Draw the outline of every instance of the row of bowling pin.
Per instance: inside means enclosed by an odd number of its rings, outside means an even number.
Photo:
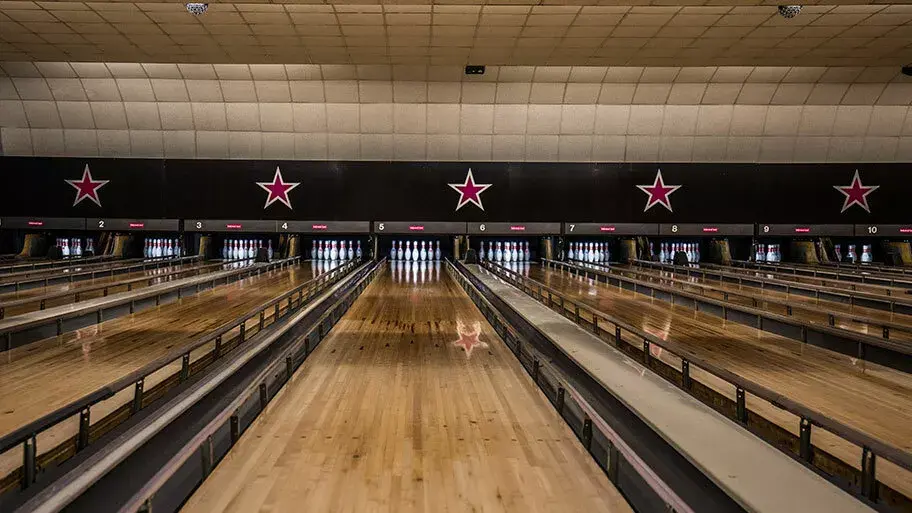
[[[441,254],[440,245],[439,241],[414,241],[414,249],[411,241],[406,241],[403,247],[403,241],[393,241],[390,253],[390,261],[410,261],[415,262],[422,261],[441,260]]]
[[[313,260],[327,260],[331,261],[340,260],[351,260],[355,258],[361,259],[362,255],[361,240],[357,241],[356,247],[352,241],[333,241],[314,240],[312,244],[312,250],[311,254]]]
[[[486,242],[482,241],[479,256],[479,261],[490,260],[496,262],[528,262],[531,258],[528,242],[522,242],[508,241],[504,242],[498,241],[491,241],[486,252],[485,243]]]
[[[862,253],[860,261],[863,263],[868,263],[873,262],[872,245],[862,245]],[[859,260],[856,251],[856,245],[852,244],[848,246],[847,260],[853,263],[857,263]],[[841,248],[841,245],[838,244],[834,247],[837,261],[842,262],[843,260]]]
[[[222,249],[222,259],[251,259],[256,257],[258,249],[264,247],[264,242],[261,240],[232,240],[225,240]],[[267,240],[266,245],[269,260],[273,258],[273,250],[271,240]]]
[[[68,257],[73,256],[79,257],[83,256],[82,240],[78,238],[69,239],[63,238],[58,238],[56,241],[56,245],[61,248],[62,256]],[[90,252],[94,254],[93,241],[90,237],[86,243],[85,251]]]
[[[588,262],[593,263],[603,263],[610,262],[610,251],[607,243],[598,243],[588,242],[576,243],[570,242],[568,253],[568,259]]]
[[[146,258],[152,258],[168,256],[181,256],[182,252],[179,241],[178,239],[157,239],[145,239],[143,256]]]
[[[659,261],[665,263],[673,263],[675,254],[680,251],[685,253],[689,263],[699,263],[701,259],[699,244],[692,242],[671,242],[660,244]]]
[[[758,244],[755,254],[755,260],[759,262],[781,262],[781,253],[779,244]]]

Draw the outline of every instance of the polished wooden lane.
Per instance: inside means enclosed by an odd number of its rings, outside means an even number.
[[[847,279],[841,279],[825,277],[819,277],[797,274],[781,271],[775,271],[763,269],[755,269],[714,264],[702,264],[714,270],[719,270],[735,274],[741,274],[747,276],[780,280],[826,287],[834,290],[863,292],[872,294],[897,296],[901,297],[909,291],[909,286],[894,286],[864,283]]]
[[[221,270],[231,269],[234,264],[223,264],[208,262],[187,262],[187,263],[152,269],[143,270],[111,276],[101,276],[97,278],[40,287],[31,288],[18,291],[0,294],[0,307],[4,310],[4,318],[40,309],[40,301],[44,300],[45,308],[73,303],[77,292],[82,300],[105,296],[106,290],[98,287],[107,286],[107,294],[128,291],[127,281],[131,281],[128,290],[135,290],[150,285],[149,279],[161,277],[150,284],[160,283],[175,278],[167,275],[180,272],[176,277],[188,277]],[[29,301],[22,305],[25,300]]]
[[[706,277],[682,275],[656,269],[648,269],[643,267],[619,265],[612,267],[627,276],[653,283],[662,284],[686,289],[686,285],[693,284],[706,288],[707,296],[722,300],[724,296],[723,292],[730,292],[728,300],[734,304],[754,307],[753,298],[757,302],[755,307],[774,313],[786,315],[786,307],[777,301],[784,301],[795,308],[790,316],[817,324],[827,325],[829,312],[845,314],[836,319],[834,326],[839,328],[858,333],[882,337],[882,328],[875,323],[879,321],[894,323],[912,328],[912,315],[890,312],[885,310],[814,298],[808,296],[759,287],[749,282],[739,284]],[[890,333],[890,340],[912,343],[912,330],[906,331],[897,330]],[[774,300],[778,302],[768,302],[764,299]]]
[[[186,263],[151,269],[141,270],[120,274],[99,276],[93,279],[89,279],[72,282],[58,283],[16,291],[0,293],[0,303],[58,292],[75,291],[79,289],[97,285],[108,284],[140,277],[152,277],[178,270],[194,268],[212,263],[198,262],[186,262]]]
[[[627,322],[661,339],[671,339],[684,348],[685,356],[700,358],[764,386],[778,393],[905,451],[912,451],[912,375],[857,360],[843,355],[677,305],[591,280],[576,277],[563,272],[534,265],[529,270],[529,277],[568,294],[574,299]],[[748,397],[748,407],[797,435],[798,419],[761,401]],[[825,435],[821,429],[815,433],[814,442],[852,465],[860,461],[860,451]],[[912,476],[884,461],[879,461],[878,476],[886,483],[912,496]],[[706,373],[699,373],[708,385],[732,397],[731,387],[722,386]]]
[[[385,271],[367,289],[183,508],[183,512],[236,512],[299,511],[328,512],[536,512],[631,511],[470,300],[437,263],[409,273],[396,263]],[[473,348],[469,353],[457,341]]]
[[[306,263],[301,266],[274,271],[226,285],[131,315],[120,317],[56,337],[4,352],[0,371],[0,437],[125,375],[182,346],[193,342],[210,330],[242,314],[273,297],[313,278],[316,270]],[[200,352],[210,350],[202,347]]]
[[[55,278],[75,273],[86,271],[104,271],[137,264],[141,263],[143,259],[137,258],[135,259],[120,259],[95,262],[70,262],[70,265],[43,269],[29,270],[6,274],[0,274],[0,284],[12,283],[17,281],[42,279],[47,278]]]

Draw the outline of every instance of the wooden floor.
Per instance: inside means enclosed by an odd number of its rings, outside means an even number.
[[[906,451],[912,450],[912,376],[892,369],[857,361],[846,356],[733,322],[626,290],[534,265],[530,267],[529,276],[607,314],[617,317],[661,339],[670,339],[685,347],[687,355],[703,359],[762,385],[872,436]],[[748,397],[748,407],[797,434],[798,418],[769,406],[765,402]],[[817,430],[813,441],[855,466],[860,460],[860,452],[825,436],[823,430]],[[889,468],[898,469],[887,462],[879,460],[878,477],[912,495],[912,477],[906,471],[892,472]],[[733,397],[731,387],[721,387],[710,379],[707,384]]]
[[[312,279],[318,271],[306,262],[302,266],[269,272],[156,307],[14,349],[3,354],[0,364],[0,437],[143,366],[176,348],[194,341],[209,331],[294,286]],[[102,413],[93,408],[93,419],[100,418]],[[146,389],[154,384],[147,381]]]
[[[396,263],[397,270],[385,269],[374,281],[183,508],[183,512],[270,512],[301,511],[326,512],[561,512],[631,511],[617,492],[464,293],[438,264],[429,264],[426,271],[408,272]],[[455,342],[462,341],[474,349],[469,352]]]
[[[843,315],[836,319],[835,327],[854,332],[878,337],[882,337],[882,328],[876,325],[876,321],[892,322],[912,328],[912,316],[869,307],[855,306],[845,303],[817,299],[799,294],[791,294],[776,290],[761,288],[748,283],[741,284],[722,281],[716,279],[676,274],[661,270],[630,266],[614,266],[617,270],[627,273],[637,273],[641,279],[651,282],[672,285],[672,281],[678,289],[690,283],[732,293],[728,300],[733,303],[752,307],[751,298],[756,298],[758,302],[757,307],[770,312],[785,315],[785,307],[780,304],[763,301],[765,299],[785,301],[796,307],[791,316],[817,324],[828,324],[828,312],[851,314],[851,320]],[[908,331],[895,330],[889,335],[892,340],[912,343],[912,330]],[[707,291],[707,296],[722,300],[722,292]],[[867,318],[875,323],[862,322]],[[805,305],[809,309],[802,309]]]

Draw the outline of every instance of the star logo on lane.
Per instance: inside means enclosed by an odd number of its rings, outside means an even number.
[[[468,332],[465,325],[461,323],[457,323],[457,331],[459,335],[459,339],[453,342],[453,346],[463,348],[466,354],[466,358],[469,359],[473,351],[476,347],[485,348],[490,347],[487,343],[479,340],[481,330],[481,326],[479,322],[475,322],[473,328],[474,328],[472,332]]]
[[[867,195],[879,188],[879,185],[873,186],[864,186],[861,181],[857,168],[850,186],[832,186],[845,196],[841,214],[854,205],[858,205],[870,214],[870,209],[867,200]]]
[[[636,187],[648,195],[649,198],[644,209],[644,213],[657,204],[664,206],[669,212],[673,212],[670,200],[670,195],[684,185],[665,185],[663,179],[660,168],[652,185],[637,185]]]
[[[455,210],[457,211],[467,204],[472,203],[482,210],[484,210],[480,195],[493,184],[476,184],[471,169],[469,169],[466,177],[464,183],[450,183],[448,186],[460,193],[460,198]]]
[[[275,202],[278,201],[286,205],[289,209],[293,209],[288,194],[292,190],[301,183],[284,182],[279,166],[277,166],[272,182],[255,182],[258,186],[268,192],[268,195],[263,209],[265,209]]]
[[[72,206],[75,206],[83,200],[87,198],[100,207],[101,205],[98,190],[109,182],[109,180],[93,180],[88,164],[86,164],[81,179],[77,180],[64,180],[78,191]]]

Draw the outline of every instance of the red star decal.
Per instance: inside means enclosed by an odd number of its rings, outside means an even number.
[[[867,195],[880,187],[878,186],[863,186],[858,171],[856,169],[852,182],[849,186],[832,186],[845,196],[844,203],[841,212],[844,212],[853,205],[858,205],[870,214],[870,209],[867,200]]]
[[[73,204],[74,207],[83,200],[87,198],[99,206],[101,206],[100,200],[98,194],[98,190],[109,182],[109,180],[93,180],[88,164],[86,163],[81,180],[64,180],[78,191]]]
[[[476,184],[470,168],[463,184],[453,183],[447,184],[453,189],[460,193],[460,198],[455,210],[457,211],[464,206],[469,203],[475,204],[479,209],[484,210],[480,196],[482,192],[489,188],[493,184]]]
[[[458,323],[457,326],[457,331],[460,338],[452,343],[454,346],[463,348],[466,354],[466,359],[470,358],[473,351],[476,347],[487,348],[488,344],[479,339],[481,328],[480,323],[476,322],[474,325],[474,330],[471,332],[467,332],[465,325]]]
[[[257,185],[269,193],[263,209],[268,208],[273,202],[278,201],[286,205],[289,209],[293,209],[288,194],[292,190],[301,183],[284,182],[281,172],[278,165],[272,182],[256,182]]]
[[[645,212],[655,205],[660,204],[666,208],[669,212],[673,212],[670,200],[670,195],[674,192],[682,187],[682,185],[670,185],[666,186],[663,181],[661,170],[658,170],[653,185],[637,185],[636,187],[648,195],[649,199],[644,209]]]

